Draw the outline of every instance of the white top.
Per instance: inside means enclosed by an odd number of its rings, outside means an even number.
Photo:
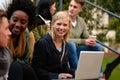
[[[12,1],[13,0],[0,0],[0,9],[1,9],[6,11],[9,5]]]
[[[72,21],[72,26],[75,27],[77,23],[76,19],[73,23]]]

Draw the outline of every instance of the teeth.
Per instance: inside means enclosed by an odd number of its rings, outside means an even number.
[[[13,30],[19,31],[21,30],[17,28],[13,28]]]

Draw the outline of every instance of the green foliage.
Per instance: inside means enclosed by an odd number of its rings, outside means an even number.
[[[120,0],[96,0],[96,2],[96,4],[106,9],[107,10],[112,12],[118,15],[120,15],[120,5],[119,7],[120,3]],[[95,1],[95,0],[88,0],[91,1]]]
[[[105,42],[106,41],[106,37],[103,36],[106,36],[106,33],[102,33],[98,35],[97,36],[99,41]]]
[[[119,42],[120,40],[120,20],[112,18],[112,20],[111,18],[108,26],[108,30],[115,30],[116,32],[116,42]]]
[[[112,18],[114,19],[110,19],[108,27],[109,30],[120,30],[120,20],[116,19]]]
[[[116,36],[118,40],[116,41],[120,40],[119,37],[120,39],[120,26],[117,26],[120,24],[119,19],[116,24],[116,22],[117,18],[116,20],[112,18],[111,20],[110,18],[110,23],[108,29],[105,28],[104,25],[101,25],[100,21],[100,17],[101,19],[102,15],[104,12],[100,13],[102,14],[97,14],[97,18],[95,18],[97,19],[93,18],[93,13],[97,12],[98,11],[100,10],[98,9],[97,8],[95,12],[93,12],[93,9],[96,8],[92,6],[86,3],[85,3],[83,7],[83,10],[82,11],[79,15],[83,17],[85,21],[86,22],[89,29],[90,34],[92,33],[90,32],[94,29],[102,29],[104,32],[104,30],[107,31],[97,35],[99,40],[104,41],[106,41],[106,38],[102,36],[105,36],[109,29],[110,30],[114,30],[118,33],[117,34]],[[114,13],[115,14],[120,15],[120,8],[119,4],[120,6],[120,1],[118,0],[87,0],[99,6],[104,8],[105,9]],[[63,0],[64,2],[62,10],[68,10],[68,8],[70,0]],[[58,5],[56,6],[59,6],[59,1],[61,0],[57,0]]]
[[[33,0],[34,4],[36,4],[36,0]]]
[[[64,0],[63,9],[64,10],[68,10],[68,5],[69,7],[70,0]]]
[[[120,78],[119,73],[120,75],[120,65],[118,65],[112,72],[110,76],[109,80],[119,80]],[[115,57],[104,57],[102,65],[103,72],[105,69],[107,64],[110,63],[115,59],[117,58]]]

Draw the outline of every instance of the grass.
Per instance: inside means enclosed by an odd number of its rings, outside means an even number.
[[[112,72],[110,77],[109,80],[120,80],[120,63]],[[104,57],[102,66],[103,72],[105,70],[107,63],[109,63],[113,61],[116,57]]]

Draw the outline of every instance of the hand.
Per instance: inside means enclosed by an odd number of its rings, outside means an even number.
[[[67,73],[60,73],[59,76],[59,78],[64,79],[68,78],[72,78],[73,76],[71,74]]]
[[[97,39],[89,38],[85,40],[85,45],[90,46],[92,47],[96,45],[96,40]]]

